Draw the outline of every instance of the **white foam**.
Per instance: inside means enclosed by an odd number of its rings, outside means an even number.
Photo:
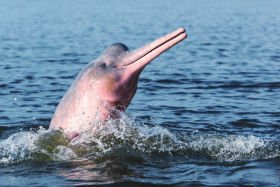
[[[193,139],[188,141],[185,146],[195,151],[203,153],[209,157],[216,160],[236,161],[239,160],[252,160],[257,159],[272,158],[279,154],[279,150],[277,149],[274,150],[270,147],[274,145],[272,141],[253,136],[229,135],[218,135],[212,134],[214,135],[197,135],[192,137]]]
[[[26,160],[32,159],[39,160],[45,159],[47,158],[51,160],[66,160],[77,157],[76,156],[73,151],[65,146],[61,145],[58,145],[50,149],[53,142],[49,141],[50,142],[43,142],[46,144],[41,143],[46,140],[46,137],[51,139],[56,137],[58,132],[46,130],[41,127],[37,132],[29,131],[24,131],[16,133],[12,135],[6,139],[0,142],[0,162],[5,164],[21,162],[21,161]],[[53,137],[50,136],[52,133]],[[60,141],[59,143],[64,141]]]
[[[209,134],[207,135],[198,133],[187,135],[173,133],[167,129],[159,126],[150,126],[143,124],[137,124],[134,120],[123,114],[119,120],[110,120],[105,123],[101,122],[91,125],[91,129],[82,132],[75,140],[70,143],[61,132],[46,130],[42,128],[36,132],[31,131],[25,132],[19,132],[12,135],[8,138],[0,142],[0,163],[14,163],[29,159],[42,160],[68,160],[89,155],[98,158],[114,150],[119,148],[131,150],[138,153],[147,155],[163,153],[167,153],[171,155],[180,155],[186,158],[199,159],[229,161],[265,159],[275,158],[279,156],[279,142],[261,138],[255,136],[227,135]]]

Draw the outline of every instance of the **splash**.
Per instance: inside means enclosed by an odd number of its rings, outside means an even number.
[[[0,142],[0,163],[5,164],[11,164],[20,162],[26,160],[44,161],[51,160],[66,160],[74,158],[76,156],[72,150],[66,147],[69,142],[60,131],[54,131],[46,130],[41,127],[37,132],[29,131],[19,132],[12,135],[8,138]]]
[[[262,139],[258,137],[253,136],[229,135],[219,135],[213,134],[211,135],[200,135],[192,136],[186,143],[186,150],[189,150],[189,152],[197,153],[201,157],[213,160],[230,161],[243,161],[247,160],[268,159],[278,157],[280,153],[279,148],[279,142],[274,140],[266,139]]]
[[[167,154],[172,156],[174,155],[183,157],[187,159],[198,159],[222,161],[238,161],[262,159],[269,159],[278,157],[280,153],[279,145],[279,141],[268,139],[264,139],[254,136],[229,135],[209,134],[185,134],[172,132],[165,128],[158,126],[150,126],[143,124],[139,124],[134,120],[123,114],[119,120],[112,120],[105,123],[100,123],[96,125],[89,131],[84,132],[83,134],[69,145],[73,149],[77,155],[81,156],[89,153],[93,157],[98,158],[107,153],[123,148],[127,150],[127,152],[131,151],[150,156]]]
[[[101,122],[96,124],[88,131],[83,132],[77,139],[70,143],[70,147],[74,149],[77,155],[82,155],[88,152],[97,157],[116,149],[125,147],[127,149],[135,151],[141,153],[149,155],[155,153],[170,152],[175,149],[173,146],[181,142],[175,137],[177,136],[166,129],[158,126],[151,127],[144,124],[139,124],[132,119],[127,116],[122,114],[121,118],[116,120],[108,120],[105,124]]]
[[[175,133],[157,125],[154,126],[137,123],[134,119],[122,114],[119,120],[110,120],[106,122],[99,122],[91,126],[91,129],[82,132],[77,138],[70,142],[62,132],[54,130],[48,130],[41,128],[35,132],[31,131],[19,132],[14,134],[0,142],[0,163],[4,164],[17,163],[27,160],[44,161],[55,161],[70,160],[76,158],[89,157],[93,160],[108,158],[118,150],[122,150],[122,155],[129,155],[132,151],[134,156],[145,155],[145,157],[166,155],[171,156],[178,156],[185,159],[191,159],[209,161],[238,161],[262,159],[269,159],[278,157],[280,153],[279,145],[279,141],[252,136],[230,135],[206,134],[191,134]]]

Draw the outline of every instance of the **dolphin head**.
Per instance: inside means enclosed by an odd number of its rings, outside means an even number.
[[[100,98],[101,98],[108,104],[120,110],[124,111],[129,104],[133,97],[136,91],[137,87],[138,78],[141,72],[140,69],[132,71],[126,64],[127,59],[131,53],[127,46],[121,43],[117,43],[108,47],[96,60],[92,62],[84,68],[82,75],[88,78],[88,82]]]
[[[183,40],[186,36],[185,30],[181,28],[153,42],[133,51],[130,51],[127,46],[121,43],[117,43],[112,45],[105,50],[96,60],[86,66],[83,70],[81,76],[84,76],[88,78],[88,82],[98,95],[108,104],[120,110],[124,111],[130,103],[137,89],[137,85],[140,74],[146,65],[150,63],[152,60],[171,47]]]

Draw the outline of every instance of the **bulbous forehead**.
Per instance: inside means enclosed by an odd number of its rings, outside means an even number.
[[[116,58],[120,56],[122,54],[130,50],[128,48],[125,44],[120,43],[116,43],[114,44],[113,44],[106,49],[102,55],[102,57],[112,58]]]

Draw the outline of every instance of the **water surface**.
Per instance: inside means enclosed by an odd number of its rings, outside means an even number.
[[[36,1],[1,1],[0,12],[0,164],[0,185],[24,185],[45,186],[62,185],[157,186],[241,186],[278,186],[280,169],[279,165],[280,145],[280,103],[279,99],[280,83],[280,14],[278,1],[145,1],[138,2],[126,1]],[[47,130],[54,111],[59,101],[82,68],[89,62],[98,57],[103,50],[113,43],[122,42],[132,50],[180,27],[187,28],[188,38],[159,57],[146,67],[140,78],[137,93],[128,109],[120,120],[108,122],[105,128],[99,123],[71,144],[60,132]]]

